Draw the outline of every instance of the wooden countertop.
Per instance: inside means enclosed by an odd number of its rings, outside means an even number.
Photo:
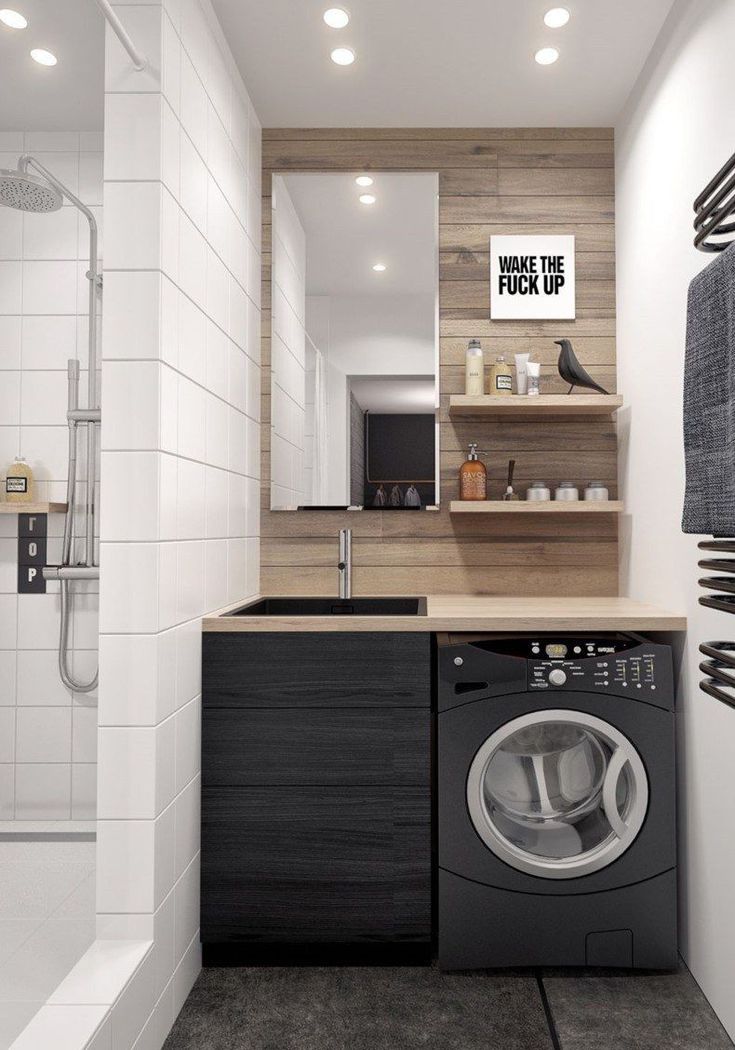
[[[240,605],[202,619],[205,632],[272,632],[276,631],[395,632],[447,631],[458,632],[541,632],[591,630],[686,631],[686,616],[622,597],[579,598],[529,597],[505,597],[474,595],[427,596],[427,615],[414,617],[378,616],[238,616],[226,615]]]

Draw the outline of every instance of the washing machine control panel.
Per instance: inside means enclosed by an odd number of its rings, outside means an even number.
[[[646,642],[624,638],[598,638],[587,636],[575,638],[551,639],[528,639],[528,688],[539,690],[590,690],[635,696],[654,695],[661,684],[658,680],[657,663],[661,656],[659,648]]]

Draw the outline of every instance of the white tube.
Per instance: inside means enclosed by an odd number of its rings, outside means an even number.
[[[134,67],[137,71],[141,71],[147,67],[147,59],[142,53],[138,51],[119,18],[110,4],[109,0],[95,0],[108,22],[132,60]]]
[[[526,365],[528,382],[527,391],[527,396],[538,396],[540,392],[539,386],[540,370],[540,363],[536,362],[528,361]]]
[[[517,394],[522,395],[527,395],[527,381],[528,375],[527,370],[527,366],[529,359],[529,353],[515,353],[516,380]]]

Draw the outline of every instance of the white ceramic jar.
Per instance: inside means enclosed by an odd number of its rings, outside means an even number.
[[[579,501],[579,491],[572,481],[561,481],[555,492],[555,500],[560,501]]]
[[[551,498],[551,492],[544,481],[532,481],[530,486],[526,492],[526,497],[527,501],[549,501]]]
[[[603,485],[602,481],[591,481],[585,489],[584,496],[584,501],[609,501],[609,490]]]

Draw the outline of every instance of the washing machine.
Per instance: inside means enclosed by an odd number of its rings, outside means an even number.
[[[437,788],[438,822],[438,955],[441,969],[534,966],[592,966],[673,969],[677,966],[677,891],[675,781],[674,680],[670,648],[628,633],[535,635],[441,635],[438,640]]]

